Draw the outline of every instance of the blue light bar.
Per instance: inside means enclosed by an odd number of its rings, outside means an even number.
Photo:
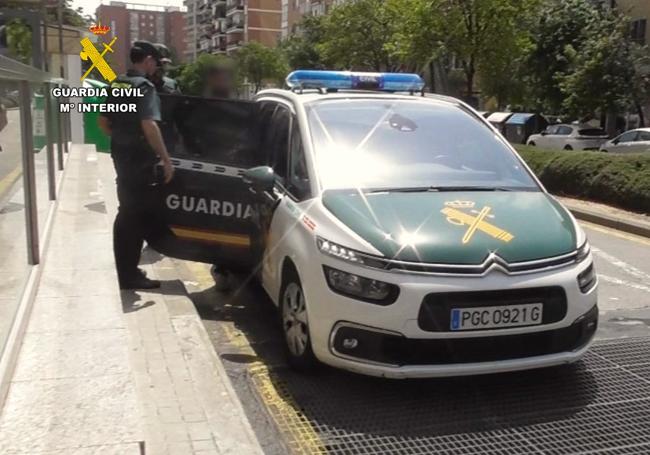
[[[419,75],[408,73],[382,73],[335,71],[301,70],[297,70],[289,74],[286,79],[287,85],[291,88],[305,89],[314,88],[360,90],[405,91],[419,91],[423,90],[425,83]]]

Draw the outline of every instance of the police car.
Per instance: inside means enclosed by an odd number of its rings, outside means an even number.
[[[426,377],[483,374],[573,363],[586,353],[597,327],[597,279],[586,235],[568,211],[549,194],[509,144],[480,114],[459,100],[441,96],[420,96],[425,85],[419,76],[410,74],[295,71],[287,77],[288,90],[263,90],[252,102],[174,98],[166,101],[175,103],[182,145],[172,152],[177,172],[174,184],[165,190],[165,212],[170,236],[159,249],[175,257],[217,263],[255,275],[279,310],[290,365],[306,371],[320,362],[359,373],[390,377]]]

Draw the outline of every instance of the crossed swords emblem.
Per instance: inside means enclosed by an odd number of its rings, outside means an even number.
[[[92,63],[91,67],[89,68],[81,78],[82,82],[94,68],[97,68],[101,74],[108,82],[112,82],[117,77],[114,71],[110,67],[104,58],[104,55],[108,52],[114,52],[112,47],[118,37],[114,37],[109,44],[103,43],[104,49],[100,54],[91,41],[87,38],[82,38],[81,43],[83,49],[80,53],[81,59],[85,61],[90,59]]]
[[[446,216],[447,221],[455,225],[468,227],[462,239],[463,244],[468,244],[478,229],[480,231],[494,238],[507,243],[513,239],[514,235],[486,221],[486,218],[495,218],[491,213],[491,207],[487,206],[483,207],[480,211],[473,210],[474,202],[468,201],[447,201],[444,206],[447,206],[440,211]],[[474,215],[467,213],[459,209],[469,209]]]

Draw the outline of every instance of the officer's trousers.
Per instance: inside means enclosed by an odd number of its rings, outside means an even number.
[[[119,204],[118,212],[114,222],[113,231],[113,247],[119,282],[126,282],[137,277],[140,258],[144,240],[151,244],[161,235],[162,223],[162,205],[159,185],[152,185],[140,182],[121,181],[117,180],[117,193]]]

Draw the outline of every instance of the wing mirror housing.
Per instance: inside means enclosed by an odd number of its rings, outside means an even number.
[[[260,166],[251,168],[245,171],[242,176],[243,180],[250,188],[254,192],[260,194],[265,193],[272,193],[276,179],[276,176],[273,169],[268,166]]]
[[[544,136],[548,134],[546,130],[544,130],[539,133],[543,136]]]

